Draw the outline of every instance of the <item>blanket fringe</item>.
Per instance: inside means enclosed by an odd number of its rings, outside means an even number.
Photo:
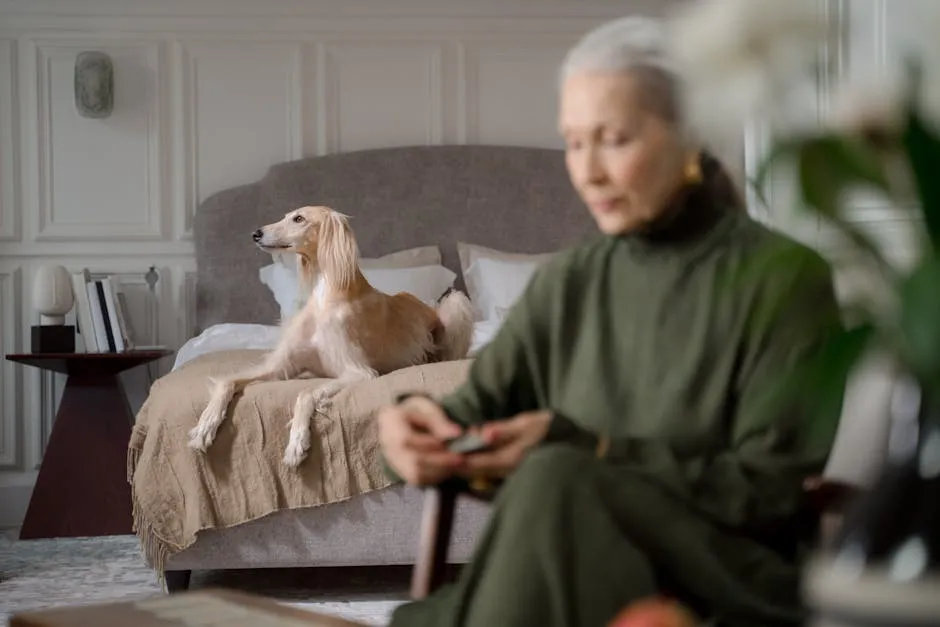
[[[128,482],[131,490],[132,506],[133,532],[139,537],[142,552],[146,560],[157,573],[159,582],[166,592],[165,571],[165,565],[170,552],[170,547],[155,532],[151,524],[143,519],[143,514],[136,493],[134,482],[134,476],[142,451],[142,446],[146,436],[146,428],[141,425],[135,425],[133,430],[128,449],[126,470]]]

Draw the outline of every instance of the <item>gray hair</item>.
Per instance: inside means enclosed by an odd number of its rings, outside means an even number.
[[[639,81],[641,104],[648,112],[675,126],[687,142],[698,146],[701,140],[691,127],[684,114],[684,83],[677,65],[670,55],[666,23],[651,17],[633,16],[607,22],[584,35],[567,54],[561,67],[560,82],[575,74],[587,72],[628,73]],[[706,150],[700,156],[706,192],[719,204],[746,211],[746,205],[732,177],[722,162]]]
[[[584,72],[597,72],[628,73],[637,78],[644,85],[641,91],[644,106],[652,113],[677,126],[682,126],[680,83],[678,74],[667,52],[665,27],[661,21],[650,17],[632,16],[607,22],[584,35],[568,52],[562,64],[559,80],[563,82],[572,75]]]

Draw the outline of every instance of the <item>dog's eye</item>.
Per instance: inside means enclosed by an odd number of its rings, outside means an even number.
[[[306,220],[305,219],[302,215],[295,215],[293,218],[293,222],[296,223],[302,223]]]

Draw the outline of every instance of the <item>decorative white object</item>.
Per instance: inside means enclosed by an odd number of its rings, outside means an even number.
[[[65,321],[65,316],[72,308],[74,300],[70,274],[66,268],[60,265],[45,265],[38,268],[33,287],[33,301],[35,309],[41,314],[41,325],[63,325]]]
[[[77,55],[74,70],[74,96],[76,108],[81,116],[87,118],[108,118],[112,112],[114,101],[114,68],[110,56],[103,52],[95,51],[86,51]]]

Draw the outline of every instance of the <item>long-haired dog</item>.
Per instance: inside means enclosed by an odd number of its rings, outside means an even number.
[[[190,434],[190,448],[205,451],[210,446],[235,394],[252,382],[312,377],[335,379],[321,387],[300,393],[294,405],[288,444],[282,461],[293,468],[302,462],[310,445],[310,421],[315,413],[324,411],[334,395],[351,382],[370,379],[407,366],[466,358],[472,338],[473,313],[467,296],[455,290],[446,295],[434,309],[406,292],[390,296],[375,290],[360,272],[357,244],[346,216],[324,206],[306,206],[287,213],[281,221],[260,228],[252,235],[256,245],[268,252],[297,252],[301,291],[309,295],[303,307],[283,324],[279,342],[262,363],[242,373],[212,380],[210,400]]]

